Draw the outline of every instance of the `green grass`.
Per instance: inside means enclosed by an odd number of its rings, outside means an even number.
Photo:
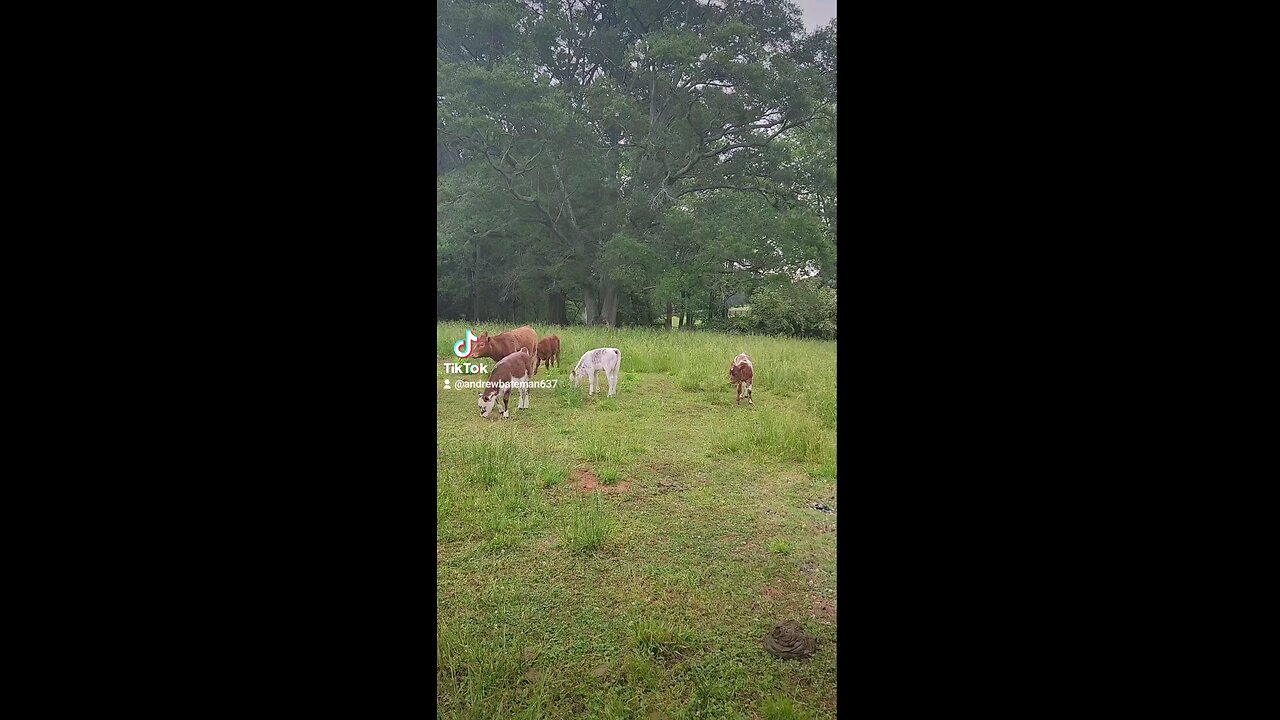
[[[792,553],[793,549],[789,543],[785,541],[772,541],[769,546],[770,551],[779,554],[788,555]]]
[[[835,716],[836,516],[808,508],[813,502],[835,503],[835,343],[656,329],[554,328],[533,325],[540,337],[553,332],[562,338],[562,367],[539,371],[537,379],[559,380],[556,389],[531,389],[530,410],[511,410],[511,419],[478,417],[474,391],[443,390],[443,368],[466,325],[451,323],[437,326],[437,718],[831,718]],[[603,375],[593,398],[567,380],[581,353],[597,347],[618,347],[623,356],[617,397],[607,398]],[[818,653],[808,661],[780,661],[759,645],[773,623],[794,617],[819,639]],[[751,355],[756,366],[753,406],[736,403],[727,368],[740,351]],[[473,332],[510,330],[506,325],[483,325]]]
[[[612,523],[602,510],[600,492],[596,491],[593,505],[585,505],[574,512],[564,534],[564,546],[574,552],[582,555],[597,551],[612,533]]]
[[[797,708],[791,700],[785,698],[769,699],[763,704],[761,714],[762,720],[804,720],[813,716],[809,713]]]

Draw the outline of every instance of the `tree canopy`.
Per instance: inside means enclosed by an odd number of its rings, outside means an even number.
[[[437,4],[437,314],[451,318],[568,321],[570,309],[586,322],[655,324],[665,309],[709,320],[727,318],[726,297],[806,277],[835,287],[836,22],[806,35],[796,6],[787,0],[447,0]]]

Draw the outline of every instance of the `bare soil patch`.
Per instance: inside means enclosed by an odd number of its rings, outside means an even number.
[[[628,491],[631,486],[630,482],[622,481],[612,485],[606,485],[600,482],[597,476],[588,469],[574,469],[571,474],[575,488],[583,492],[593,492],[598,490],[604,494],[616,494]]]
[[[834,600],[830,600],[819,598],[812,601],[812,609],[814,617],[820,621],[827,622],[835,622],[837,615],[836,605]]]

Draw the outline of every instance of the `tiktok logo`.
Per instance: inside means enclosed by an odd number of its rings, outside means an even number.
[[[462,358],[469,357],[472,347],[472,342],[478,339],[469,328],[467,329],[465,338],[454,344],[454,352],[457,357]],[[461,347],[465,344],[465,350]]]

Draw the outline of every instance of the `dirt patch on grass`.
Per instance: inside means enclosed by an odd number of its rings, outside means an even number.
[[[835,601],[819,598],[812,601],[812,609],[815,619],[828,623],[834,623],[837,617],[837,613]]]
[[[593,492],[598,490],[604,494],[616,494],[628,491],[632,485],[628,482],[624,481],[611,485],[604,485],[593,472],[588,469],[576,469],[571,472],[574,488],[584,492]]]
[[[761,594],[772,600],[782,599],[784,595],[783,591],[767,586],[766,586],[761,590]]]

